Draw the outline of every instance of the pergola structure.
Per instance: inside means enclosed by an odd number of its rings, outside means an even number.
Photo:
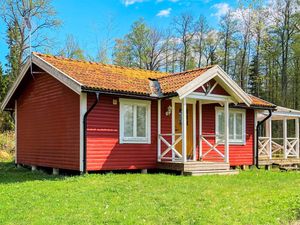
[[[276,111],[272,112],[272,116],[265,122],[264,134],[258,138],[258,156],[260,164],[271,164],[279,160],[283,161],[284,159],[287,163],[288,160],[299,160],[299,125],[300,111],[278,106],[277,105]],[[272,137],[272,121],[282,121],[282,137]],[[288,120],[294,120],[295,126],[295,131],[293,135],[290,135],[288,131]],[[264,111],[260,111],[257,116],[257,120],[260,121],[268,115],[268,113]]]

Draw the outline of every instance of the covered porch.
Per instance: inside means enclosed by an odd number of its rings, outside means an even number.
[[[229,132],[228,128],[229,118],[229,101],[219,99],[219,101],[215,101],[202,99],[201,100],[188,98],[184,98],[180,101],[177,97],[176,98],[171,99],[171,105],[168,110],[170,110],[172,133],[162,133],[160,126],[158,129],[158,161],[161,162],[163,161],[180,162],[184,163],[194,161],[205,161],[206,157],[214,153],[211,157],[216,159],[212,161],[229,163]],[[206,104],[215,104],[223,108],[224,112],[224,134],[210,133],[203,133],[203,122],[202,124],[203,106]],[[158,111],[161,111],[161,100],[158,101]],[[206,144],[210,148],[205,150],[203,148]],[[161,127],[161,117],[158,122]],[[222,149],[218,149],[221,145]],[[161,115],[161,112],[157,113]],[[170,112],[166,112],[167,115]]]
[[[181,100],[177,97],[170,99],[170,104],[166,112],[162,112],[161,100],[158,101],[158,115],[164,114],[170,116],[171,129],[171,133],[162,132],[161,126],[164,121],[160,118],[158,118],[158,145],[157,150],[158,168],[163,169],[181,171],[185,174],[191,173],[196,170],[199,175],[200,171],[205,172],[215,172],[219,173],[229,171],[229,132],[226,128],[223,135],[215,133],[203,133],[203,105],[212,104],[222,107],[224,111],[224,127],[228,128],[229,112],[229,107],[230,99],[221,97],[214,100],[207,100],[204,96],[198,95],[191,98],[184,98]]]
[[[235,84],[229,85],[224,80],[231,79],[226,76],[225,78],[216,76],[194,84],[191,84],[178,90],[178,96],[167,99],[159,100],[157,105],[158,113],[158,137],[157,154],[158,168],[164,169],[181,171],[185,173],[192,172],[196,173],[207,172],[212,172],[219,173],[226,172],[230,173],[229,156],[230,148],[229,139],[230,141],[229,124],[230,116],[229,109],[231,104],[236,105],[239,103],[250,103],[251,101],[247,95]],[[245,116],[241,113],[241,124]],[[245,134],[241,132],[241,139],[244,139]],[[232,90],[234,88],[240,91]],[[246,125],[244,123],[241,127]],[[206,114],[205,118],[202,117]]]
[[[299,141],[299,125],[300,111],[277,106],[271,117],[265,122],[263,129],[260,130],[258,140],[258,161],[259,165],[271,165],[273,164],[281,166],[292,165],[300,164]],[[257,118],[260,122],[268,113],[264,111],[259,112]]]

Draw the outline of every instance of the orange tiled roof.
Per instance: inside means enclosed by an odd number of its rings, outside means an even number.
[[[97,89],[105,91],[111,91],[130,92],[138,94],[143,94],[147,95],[150,94],[150,91],[148,78],[152,78],[156,79],[160,77],[168,75],[168,73],[158,72],[146,70],[104,64],[85,61],[76,60],[60,57],[42,54],[38,53],[33,53],[37,56],[41,58],[55,67],[80,83],[86,88],[93,89]]]
[[[175,92],[186,84],[190,82],[194,79],[202,74],[214,66],[207,66],[209,67],[199,68],[182,72],[173,74],[159,78],[158,79],[159,82],[162,90],[162,93],[166,94]]]
[[[211,66],[186,71],[172,74],[147,70],[138,69],[92,62],[71,59],[38,53],[33,53],[36,55],[80,83],[86,88],[107,91],[112,91],[139,94],[146,95],[150,95],[151,91],[149,85],[149,78],[156,79],[158,80],[163,94],[175,93],[180,88],[213,67]],[[274,107],[275,105],[257,97],[249,95],[253,102],[252,105],[255,106]]]
[[[255,96],[249,94],[250,97],[252,101],[252,104],[250,105],[257,106],[272,107],[273,107],[277,106],[269,102]]]

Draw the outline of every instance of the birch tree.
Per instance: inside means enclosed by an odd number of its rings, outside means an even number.
[[[9,48],[14,48],[14,50],[10,49],[10,54],[8,57],[9,64],[11,68],[11,74],[14,78],[19,74],[21,66],[25,57],[25,53],[29,48],[29,32],[27,28],[31,26],[32,44],[32,48],[35,49],[42,46],[47,46],[49,43],[49,38],[44,31],[56,27],[61,23],[56,18],[56,13],[54,9],[51,5],[51,0],[3,0],[0,4],[0,16],[4,22],[7,28],[7,36]],[[9,62],[12,58],[17,62]]]

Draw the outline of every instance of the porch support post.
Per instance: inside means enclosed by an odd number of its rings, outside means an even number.
[[[287,118],[284,118],[283,121],[283,145],[284,155],[284,159],[287,159]]]
[[[270,117],[266,122],[266,135],[268,138],[268,143],[267,148],[269,156],[269,159],[272,159],[272,120]]]
[[[186,149],[187,145],[186,143],[187,139],[186,141],[187,131],[187,109],[186,98],[183,98],[182,103],[182,161],[185,162],[186,162]]]
[[[157,114],[158,112],[157,117],[157,134],[158,132],[157,141],[157,159],[160,163],[161,159],[161,143],[160,139],[161,131],[161,100],[160,98],[157,102]]]
[[[224,161],[227,163],[229,163],[229,104],[227,100],[224,105],[224,136],[224,141],[225,141],[224,146],[225,150],[224,153]]]
[[[300,157],[299,152],[299,118],[296,118],[295,121],[295,133],[297,141],[296,148],[297,157],[296,155],[297,159],[298,158]]]
[[[196,161],[196,102],[194,102],[193,107],[193,161]]]
[[[199,160],[202,160],[202,154],[203,156],[202,147],[202,104],[201,100],[198,101],[199,105]]]

